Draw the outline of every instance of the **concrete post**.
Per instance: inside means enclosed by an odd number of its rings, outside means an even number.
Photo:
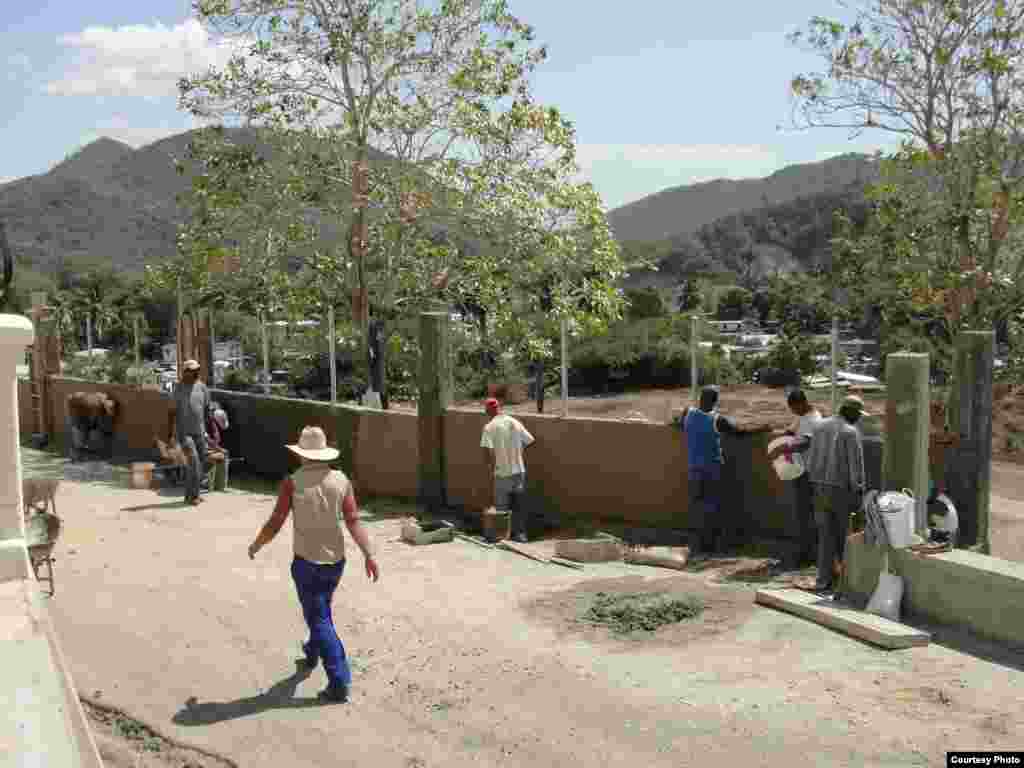
[[[958,542],[961,546],[974,547],[987,555],[990,551],[989,513],[990,501],[993,382],[993,368],[995,349],[995,334],[988,331],[969,331],[960,333],[955,343],[953,386],[949,410],[950,430],[959,436],[959,444],[954,450],[947,474],[952,498],[957,508],[960,527]]]
[[[431,312],[420,314],[420,357],[418,415],[419,443],[418,495],[421,505],[431,514],[440,512],[446,503],[445,460],[443,426],[444,411],[450,405],[452,388],[449,353],[448,312]]]
[[[921,535],[927,528],[928,456],[930,425],[930,360],[928,354],[910,353],[893,353],[886,357],[886,387],[887,393],[883,480],[884,490],[911,489],[916,501],[914,530]]]
[[[29,319],[18,315],[0,314],[0,477],[3,481],[0,485],[0,582],[27,579],[31,573],[25,546],[25,532],[23,515],[22,472],[20,457],[18,397],[16,368],[26,347],[34,342],[34,329]]]

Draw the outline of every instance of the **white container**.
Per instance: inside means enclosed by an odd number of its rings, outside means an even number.
[[[805,469],[803,459],[799,454],[783,454],[773,460],[773,467],[781,481],[792,481],[803,475]],[[793,437],[783,436],[772,441],[766,449],[769,453],[778,447],[796,442]]]
[[[913,544],[915,502],[914,497],[902,492],[886,492],[878,495],[877,504],[887,531],[890,546],[897,549],[905,548]]]

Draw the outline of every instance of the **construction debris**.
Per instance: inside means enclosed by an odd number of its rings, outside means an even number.
[[[574,539],[560,540],[556,542],[556,555],[566,559],[585,563],[619,561],[623,560],[623,546],[619,541],[608,538],[594,538],[590,539]]]
[[[448,526],[444,526],[432,531],[424,531],[422,527],[414,520],[408,520],[403,523],[401,531],[401,538],[404,542],[415,545],[420,545],[452,541],[454,537],[454,529]]]
[[[673,548],[667,547],[651,547],[649,548],[627,548],[624,553],[623,558],[626,563],[668,568],[678,570],[685,570],[688,559],[688,554],[677,551]]]

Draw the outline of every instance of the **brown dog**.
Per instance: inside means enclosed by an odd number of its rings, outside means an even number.
[[[24,515],[28,517],[34,512],[46,512],[52,509],[52,513],[56,516],[55,496],[60,480],[56,479],[32,478],[23,478],[23,493]],[[43,510],[38,510],[38,502],[44,502]]]

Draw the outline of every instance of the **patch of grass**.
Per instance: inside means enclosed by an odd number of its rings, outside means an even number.
[[[703,601],[695,597],[669,599],[660,593],[642,594],[610,594],[599,591],[584,615],[585,620],[610,627],[617,633],[626,634],[639,630],[652,632],[663,626],[695,618],[701,614],[704,609]]]

